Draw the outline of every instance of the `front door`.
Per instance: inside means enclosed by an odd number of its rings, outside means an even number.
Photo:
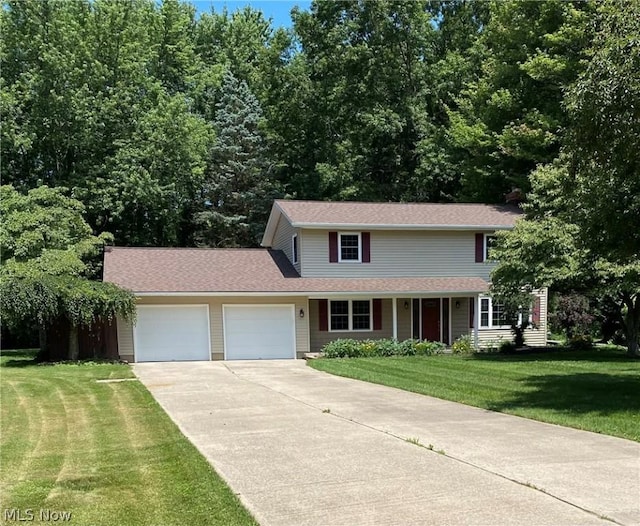
[[[434,299],[422,299],[422,311],[423,315],[422,318],[423,326],[422,335],[423,339],[431,341],[440,341],[440,301],[439,297]]]

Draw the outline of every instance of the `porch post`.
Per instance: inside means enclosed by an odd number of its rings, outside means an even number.
[[[479,335],[480,313],[480,297],[478,293],[473,299],[475,303],[474,314],[474,345],[477,349],[479,345]]]
[[[392,319],[393,335],[393,339],[397,340],[398,334],[397,305],[397,298],[393,297],[392,300]]]

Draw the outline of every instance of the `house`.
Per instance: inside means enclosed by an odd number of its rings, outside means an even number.
[[[273,204],[260,249],[135,248],[110,247],[105,253],[104,279],[135,291],[138,306],[135,326],[119,319],[116,326],[120,358],[132,361],[212,360],[295,358],[321,349],[327,342],[339,338],[410,338],[436,340],[448,344],[468,333],[480,347],[511,338],[510,329],[503,324],[500,307],[487,295],[492,264],[486,257],[495,230],[511,229],[521,213],[517,207],[476,204],[420,204],[329,202],[278,200]],[[526,330],[529,345],[546,345],[546,290],[539,290],[529,315],[537,327]]]

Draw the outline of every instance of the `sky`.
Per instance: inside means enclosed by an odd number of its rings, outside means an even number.
[[[250,5],[254,9],[262,11],[266,19],[273,18],[273,27],[291,27],[292,23],[290,13],[293,7],[297,5],[301,9],[308,10],[311,4],[311,0],[187,0],[195,6],[198,14],[211,12],[212,7],[219,13],[226,6],[229,13]]]

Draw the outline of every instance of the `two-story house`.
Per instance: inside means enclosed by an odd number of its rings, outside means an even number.
[[[427,204],[320,202],[281,200],[274,202],[260,249],[110,248],[105,253],[104,279],[134,291],[137,298],[137,319],[134,325],[118,319],[117,332],[120,357],[132,361],[145,361],[295,358],[321,349],[327,342],[339,338],[373,339],[377,338],[424,339],[449,344],[462,335],[470,335],[478,346],[487,346],[512,337],[503,319],[501,307],[488,296],[490,272],[494,264],[487,257],[493,234],[498,230],[512,228],[520,213],[517,207],[476,204]],[[546,289],[537,292],[529,314],[535,327],[525,331],[528,345],[546,345]]]

